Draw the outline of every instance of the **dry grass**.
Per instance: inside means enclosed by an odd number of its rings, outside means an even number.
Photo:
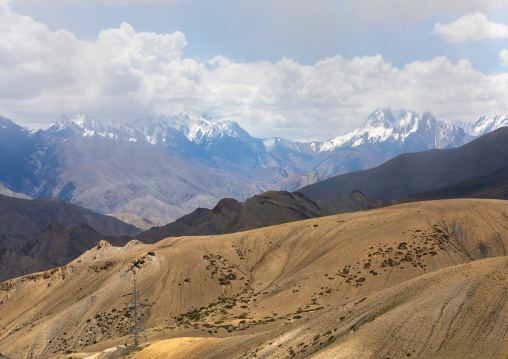
[[[84,357],[124,343],[127,320],[124,309],[128,300],[123,295],[128,291],[132,278],[130,270],[136,264],[144,309],[149,345],[125,357],[135,358],[304,358],[506,358],[508,354],[508,256],[508,205],[505,201],[485,200],[450,200],[407,204],[363,212],[320,218],[223,236],[169,238],[154,245],[132,245],[121,248],[103,246],[90,251],[68,265],[56,270],[15,279],[0,285],[0,352],[15,358],[46,357]],[[115,351],[109,351],[106,357],[115,357]]]

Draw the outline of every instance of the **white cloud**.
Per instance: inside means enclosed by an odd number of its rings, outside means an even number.
[[[80,41],[71,33],[64,31],[50,31],[46,26],[31,19],[13,13],[8,5],[0,3],[0,104],[1,114],[23,123],[51,121],[61,114],[85,113],[92,118],[131,118],[163,113],[172,114],[182,111],[205,113],[237,121],[253,135],[260,137],[280,136],[292,139],[327,138],[344,132],[363,122],[369,113],[378,106],[412,109],[421,112],[429,110],[442,119],[469,121],[484,113],[507,113],[508,74],[486,75],[472,68],[467,60],[452,65],[445,57],[423,62],[413,62],[402,68],[395,67],[380,55],[349,59],[339,56],[324,59],[311,66],[304,66],[291,59],[283,59],[275,63],[268,62],[240,63],[219,55],[207,62],[184,58],[182,53],[186,43],[183,33],[161,34],[138,32],[125,22],[119,28],[103,30],[94,42]],[[499,54],[504,61],[506,52]]]
[[[469,14],[462,17],[450,24],[444,25],[436,22],[434,29],[434,33],[441,35],[449,42],[479,41],[484,39],[507,38],[508,36],[508,26],[502,24],[489,21],[485,14],[478,12],[473,14]]]
[[[506,0],[445,0],[428,0],[424,1],[404,0],[347,0],[346,5],[347,8],[353,10],[366,21],[377,23],[390,21],[401,22],[416,22],[424,20],[436,15],[447,14],[460,14],[504,8],[508,7]]]
[[[17,101],[0,102],[5,107],[31,108],[36,112],[40,110],[41,114],[77,110],[87,108],[94,113],[101,113],[110,103],[112,108],[119,105],[118,109],[125,109],[126,114],[136,110],[136,101],[132,101],[132,96],[142,85],[143,81],[166,66],[181,59],[183,48],[186,44],[184,36],[181,32],[162,35],[151,33],[136,33],[130,25],[124,23],[119,28],[102,31],[95,42],[78,41],[74,35],[64,30],[51,31],[43,24],[34,21],[30,18],[13,13],[7,5],[0,3],[0,71],[2,81],[0,85],[0,95],[16,94]],[[130,106],[123,106],[122,102],[127,102]]]
[[[508,67],[508,50],[504,49],[500,51],[499,57],[501,60],[501,65],[507,67]]]

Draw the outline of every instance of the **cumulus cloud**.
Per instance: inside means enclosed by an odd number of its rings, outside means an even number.
[[[94,119],[138,118],[161,113],[172,114],[184,111],[203,113],[237,121],[253,135],[259,137],[279,136],[291,139],[325,139],[342,133],[362,123],[376,107],[406,108],[422,112],[429,110],[441,119],[470,121],[480,114],[507,113],[508,74],[486,75],[472,68],[468,60],[453,64],[444,57],[422,62],[412,62],[401,68],[396,67],[379,55],[348,59],[341,56],[328,58],[311,65],[303,65],[291,59],[284,58],[276,62],[237,62],[219,55],[205,62],[183,57],[186,41],[183,33],[161,34],[138,32],[126,22],[118,28],[103,30],[95,41],[80,41],[68,31],[51,31],[45,25],[15,13],[4,3],[0,3],[0,102],[1,114],[23,123],[51,121],[61,114],[83,113]],[[499,55],[505,61],[507,53],[503,52]]]
[[[183,48],[186,44],[184,35],[179,32],[168,34],[138,33],[129,25],[125,23],[118,28],[102,31],[95,42],[78,41],[74,35],[64,30],[51,31],[43,24],[39,23],[28,17],[16,14],[5,4],[0,4],[0,75],[2,79],[0,91],[4,107],[10,103],[4,104],[6,97],[15,97],[14,106],[25,107],[36,109],[46,108],[43,112],[66,111],[88,107],[90,111],[100,113],[110,101],[112,107],[130,98],[141,88],[144,81],[181,58]],[[133,110],[132,105],[125,108]]]
[[[478,11],[477,13],[465,15],[452,23],[445,25],[440,24],[442,23],[436,23],[434,29],[434,33],[444,36],[445,40],[449,42],[479,41],[484,39],[507,38],[508,36],[508,26],[502,24],[489,21],[486,15]]]
[[[348,0],[346,4],[347,8],[354,10],[357,14],[365,20],[371,22],[384,22],[388,21],[407,22],[415,22],[424,20],[436,15],[445,14],[459,14],[490,10],[502,8],[506,8],[507,4],[505,0],[449,0],[445,1],[441,0],[413,1],[415,0],[386,0],[382,1],[376,0]]]

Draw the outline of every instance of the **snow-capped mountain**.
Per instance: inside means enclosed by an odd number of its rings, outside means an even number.
[[[493,131],[499,128],[508,126],[508,117],[502,115],[496,114],[492,117],[484,116],[479,117],[475,122],[466,124],[464,127],[465,131],[470,135],[477,137]]]
[[[242,128],[235,122],[198,116],[186,113],[173,116],[152,116],[147,118],[121,122],[116,121],[95,121],[87,119],[84,115],[79,115],[72,119],[62,116],[54,123],[41,130],[59,137],[103,138],[133,142],[147,143],[167,147],[188,156],[192,155],[200,157],[214,155],[236,162],[248,160],[254,163],[259,162],[255,153],[257,147],[262,146],[260,140],[254,139]]]
[[[154,145],[158,144],[181,143],[185,138],[190,142],[209,152],[218,151],[217,145],[233,141],[237,146],[241,143],[256,151],[276,152],[281,150],[309,155],[316,155],[322,152],[332,152],[341,148],[356,148],[367,145],[383,144],[396,146],[406,151],[419,151],[434,148],[444,148],[462,145],[467,141],[465,132],[459,127],[438,120],[428,112],[421,116],[415,112],[404,110],[392,110],[388,108],[379,108],[371,114],[360,128],[324,142],[315,141],[310,143],[294,142],[281,138],[257,139],[253,138],[235,122],[198,116],[186,113],[173,116],[156,116],[124,122],[106,122],[92,121],[81,115],[72,119],[62,116],[54,123],[42,130],[60,137],[99,137],[124,140],[134,142],[145,141]],[[493,119],[481,118],[471,126],[473,133],[484,133],[508,124],[508,119],[503,116],[497,116]]]
[[[174,116],[156,116],[124,122],[106,121],[96,121],[90,120],[83,115],[78,115],[72,119],[62,116],[54,123],[42,130],[60,137],[100,137],[125,140],[133,142],[144,140],[152,144],[165,143],[175,138],[175,132],[181,133],[191,142],[198,144],[205,144],[224,137],[232,137],[244,140],[251,139],[250,135],[235,122],[202,117],[186,113]]]
[[[107,122],[90,120],[83,115],[78,115],[74,118],[70,119],[64,115],[59,117],[57,121],[41,130],[45,132],[61,138],[80,137],[101,137],[113,139],[118,139],[136,142],[138,139],[139,134],[129,126],[120,122]]]
[[[379,108],[367,118],[363,126],[355,130],[327,141],[322,144],[319,151],[332,151],[339,148],[353,148],[371,144],[388,144],[400,147],[407,152],[421,151],[433,148],[441,148],[454,147],[465,143],[465,134],[463,130],[457,126],[450,125],[442,121],[438,121],[428,112],[421,116],[411,111],[402,110],[394,111],[388,108]]]
[[[280,138],[257,139],[250,136],[238,123],[185,113],[173,116],[156,116],[128,121],[93,121],[81,115],[73,118],[61,117],[54,123],[39,131],[31,132],[0,116],[0,184],[9,190],[33,197],[54,197],[75,203],[102,213],[132,213],[153,219],[170,221],[192,211],[197,207],[211,207],[224,197],[240,200],[270,189],[295,191],[300,187],[339,174],[375,167],[400,154],[438,148],[458,147],[474,138],[466,134],[462,128],[438,120],[429,113],[421,115],[411,111],[380,108],[371,114],[360,128],[324,142],[295,142]],[[472,133],[484,133],[508,124],[505,116],[483,117],[470,126]]]
[[[138,120],[133,122],[132,126],[148,136],[163,132],[169,127],[177,130],[183,133],[188,139],[188,140],[197,144],[210,143],[211,141],[226,137],[230,137],[245,140],[250,140],[251,136],[242,128],[236,122],[197,116],[187,113],[181,113],[180,115],[174,116],[154,116],[147,119]]]

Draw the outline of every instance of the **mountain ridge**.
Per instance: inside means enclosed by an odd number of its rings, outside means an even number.
[[[244,231],[308,219],[350,212],[361,211],[382,207],[389,204],[368,198],[361,191],[355,190],[351,194],[338,198],[319,201],[314,202],[299,192],[290,193],[286,191],[270,191],[251,197],[242,203],[230,198],[223,199],[211,210],[200,208],[176,221],[163,226],[150,229],[135,236],[136,239],[147,243],[153,243],[168,237],[208,235],[219,235]]]
[[[272,190],[286,190],[292,192],[302,187],[336,175],[375,167],[404,152],[417,152],[434,148],[447,148],[459,146],[471,140],[462,128],[438,120],[428,112],[422,116],[407,110],[393,111],[388,108],[381,108],[373,112],[359,129],[324,142],[294,142],[280,138],[258,139],[251,136],[235,122],[183,113],[175,116],[158,116],[122,122],[97,122],[80,115],[72,119],[62,117],[55,123],[37,131],[30,132],[4,118],[0,132],[0,182],[7,190],[33,197],[52,197],[72,202],[100,213],[130,213],[159,222],[170,222],[200,207],[211,208],[223,197],[242,201],[256,194]],[[499,120],[483,118],[481,127],[486,131],[505,123]]]
[[[436,149],[423,152],[402,154],[375,168],[346,174],[333,177],[321,182],[304,187],[299,190],[311,199],[316,200],[341,196],[355,188],[360,188],[368,197],[386,200],[396,199],[413,195],[417,193],[437,189],[461,181],[484,175],[508,165],[508,127],[503,127],[478,138],[459,148],[445,149]]]

